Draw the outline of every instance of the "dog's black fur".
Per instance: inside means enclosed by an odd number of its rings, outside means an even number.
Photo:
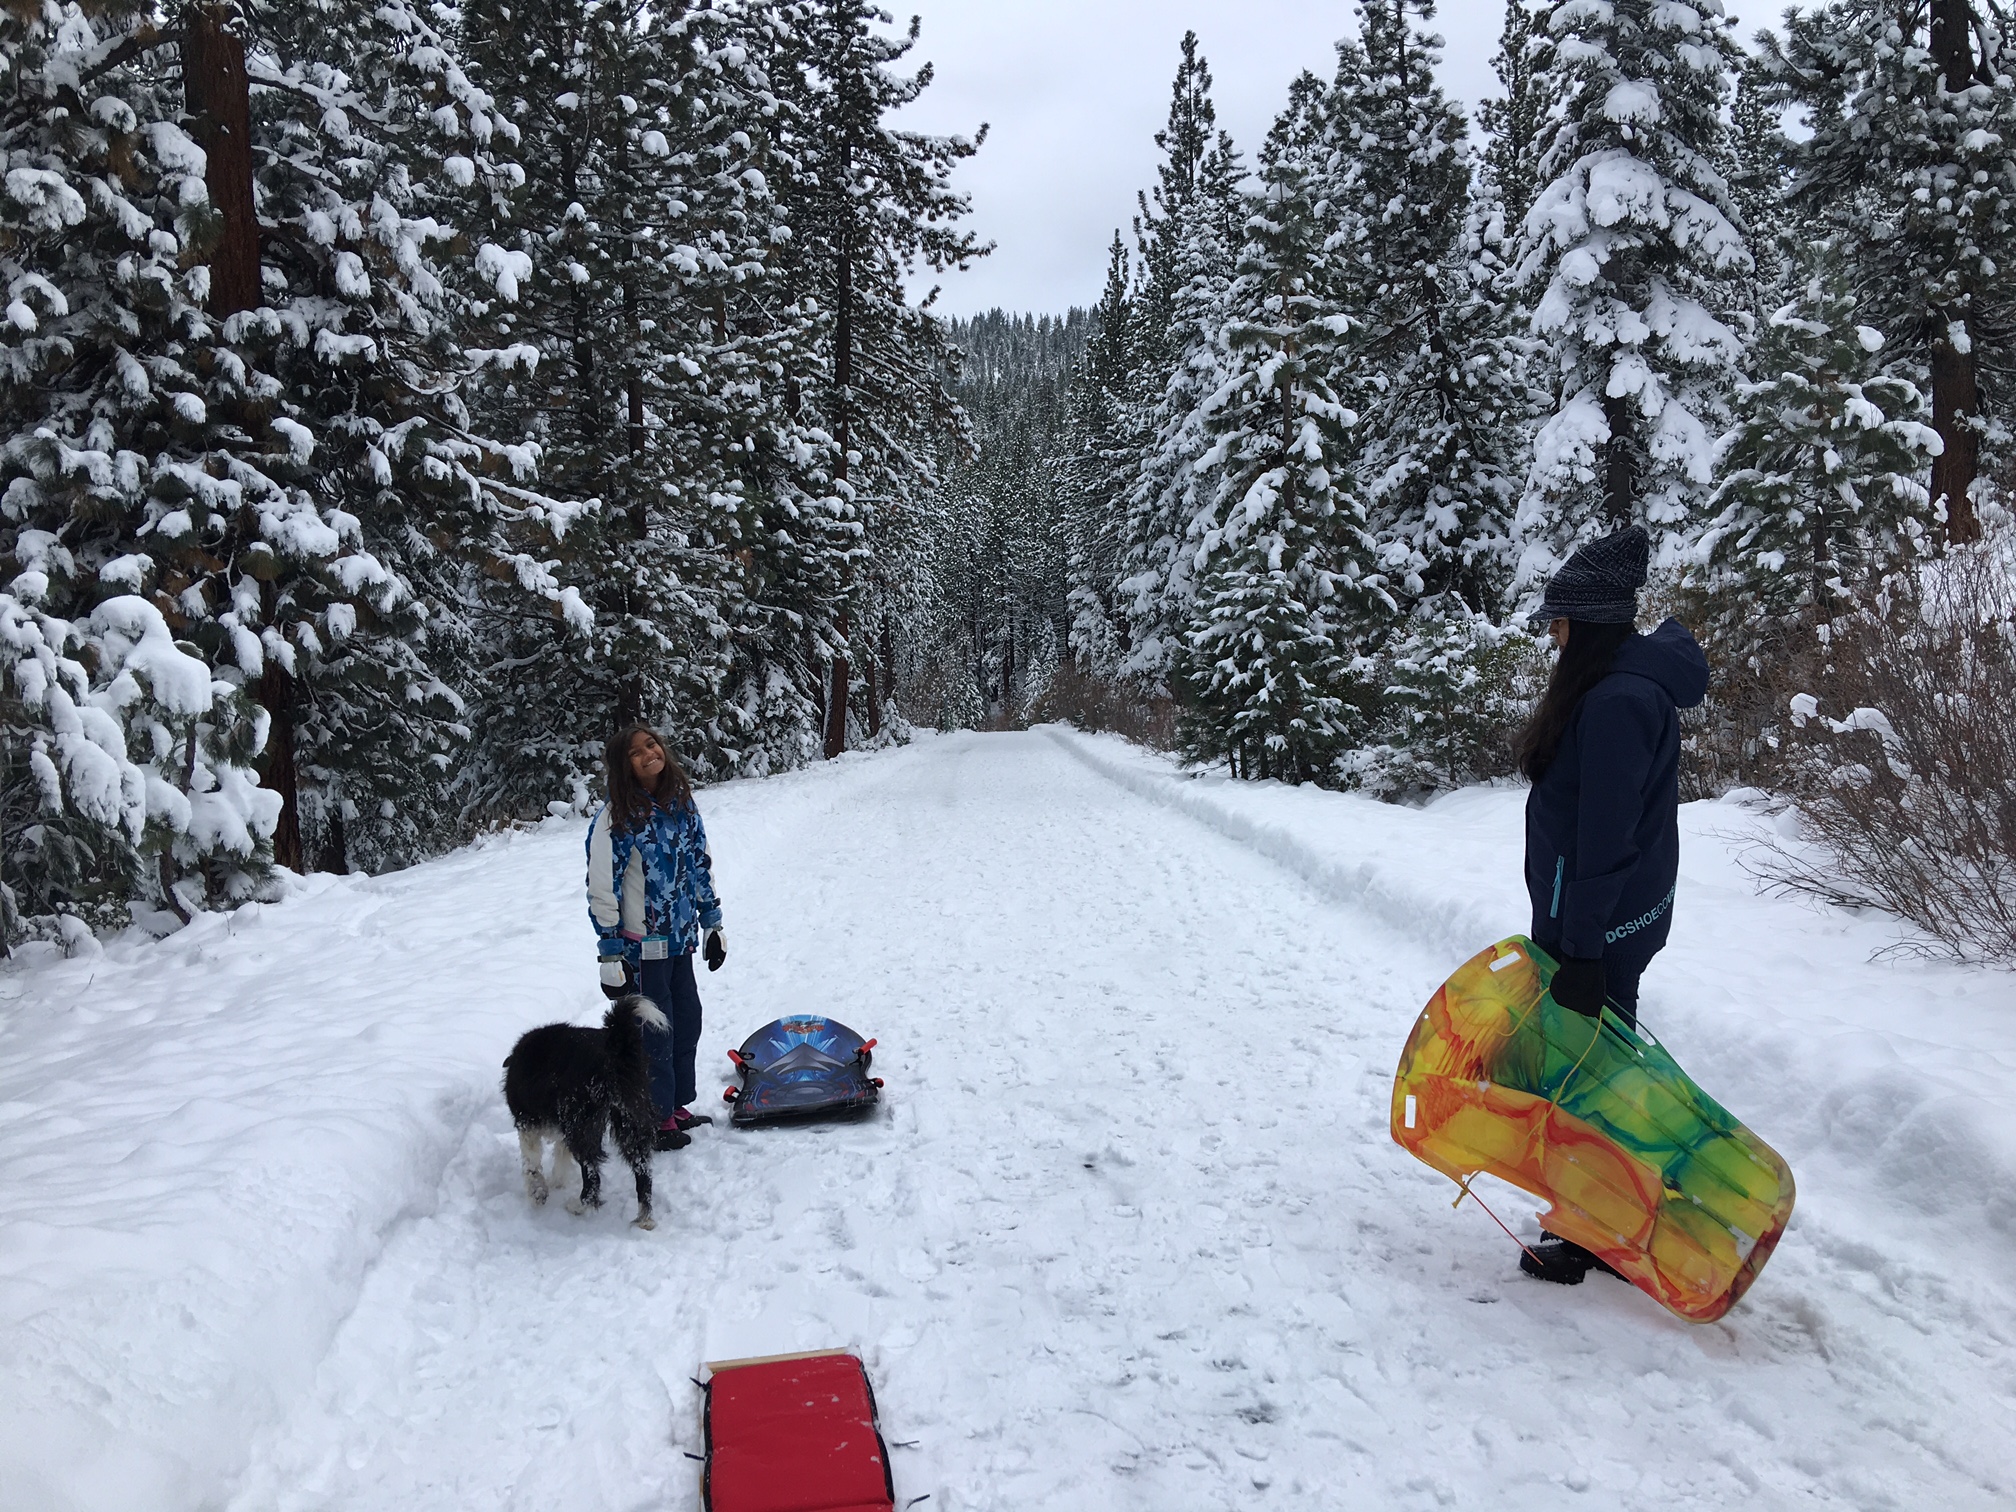
[[[639,1207],[636,1225],[653,1229],[651,1161],[658,1118],[649,1091],[642,1031],[645,1026],[664,1032],[667,1023],[659,1009],[646,998],[632,993],[609,1007],[601,1030],[553,1023],[524,1033],[504,1063],[503,1093],[519,1134],[527,1193],[535,1204],[544,1204],[549,1188],[542,1170],[544,1140],[557,1140],[553,1183],[562,1183],[565,1164],[578,1161],[581,1175],[580,1195],[567,1205],[576,1213],[600,1205],[600,1171],[605,1127],[634,1174]]]

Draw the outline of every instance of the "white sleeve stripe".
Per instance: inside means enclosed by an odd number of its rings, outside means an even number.
[[[621,910],[615,885],[612,844],[606,810],[595,819],[591,830],[587,886],[591,910],[596,923],[601,929],[616,929],[622,925]]]

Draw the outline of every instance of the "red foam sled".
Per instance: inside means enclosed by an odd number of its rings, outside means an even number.
[[[842,1350],[710,1363],[705,1414],[706,1456],[702,1493],[707,1512],[894,1512],[894,1491],[872,1391],[860,1359]]]

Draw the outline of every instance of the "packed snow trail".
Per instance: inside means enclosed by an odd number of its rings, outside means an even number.
[[[237,1314],[201,1283],[153,1278],[130,1307],[82,1282],[22,1331],[53,1346],[100,1318],[85,1372],[108,1427],[132,1432],[95,1473],[48,1486],[40,1507],[135,1505],[285,1512],[696,1508],[700,1361],[832,1345],[858,1348],[878,1389],[899,1495],[938,1509],[1504,1506],[1769,1507],[1988,1509],[2016,1496],[2000,1447],[2016,1398],[2009,1269],[1962,1224],[1954,1275],[1936,1270],[1937,1236],[1900,1259],[1855,1234],[1875,1190],[1816,1143],[1795,1226],[1752,1294],[1721,1324],[1692,1328],[1607,1278],[1566,1290],[1524,1280],[1491,1222],[1391,1144],[1385,1128],[1394,1057],[1427,992],[1455,965],[1439,920],[1351,904],[1242,839],[1138,792],[1102,747],[1040,733],[940,738],[894,754],[702,794],[732,949],[727,970],[704,974],[703,1087],[728,1080],[727,1046],[782,1012],[824,1010],[877,1037],[887,1105],[868,1123],[740,1134],[720,1125],[658,1162],[660,1228],[634,1231],[626,1182],[589,1218],[526,1204],[495,1070],[516,1031],[563,1013],[585,1022],[601,1008],[580,897],[579,826],[558,824],[395,877],[326,887],[228,939],[222,929],[97,976],[148,973],[169,996],[208,971],[218,1017],[166,1037],[132,1014],[44,1040],[39,1075],[94,1089],[59,1132],[0,1124],[0,1155],[31,1151],[52,1225],[99,1190],[153,1192],[145,1223],[99,1214],[107,1236],[152,1223],[195,1275],[248,1287]],[[189,1420],[219,1437],[171,1476],[153,1431],[235,1357],[258,1383],[228,1414]],[[154,1096],[190,1134],[183,1158],[96,1128],[144,1087],[143,1069],[177,1083]],[[257,1254],[209,1254],[177,1225],[179,1183],[216,1208],[220,1250],[266,1226]],[[92,1169],[114,1142],[167,1174]],[[1533,1202],[1499,1188],[1492,1206],[1529,1235]],[[1795,1110],[1738,1106],[1769,1139]],[[1463,868],[1458,850],[1421,845],[1418,866]],[[264,1416],[246,1469],[228,1435]],[[3,1375],[8,1433],[32,1419]],[[125,1039],[131,1074],[91,1058]],[[33,1240],[0,1274],[36,1276]],[[39,978],[76,987],[76,961]]]

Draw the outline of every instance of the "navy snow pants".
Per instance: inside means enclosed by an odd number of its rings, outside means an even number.
[[[695,1059],[702,1026],[702,1013],[693,966],[692,952],[661,960],[641,961],[640,991],[662,1011],[670,1029],[664,1033],[646,1029],[643,1036],[648,1061],[651,1097],[661,1120],[676,1108],[689,1106],[697,1097]]]

